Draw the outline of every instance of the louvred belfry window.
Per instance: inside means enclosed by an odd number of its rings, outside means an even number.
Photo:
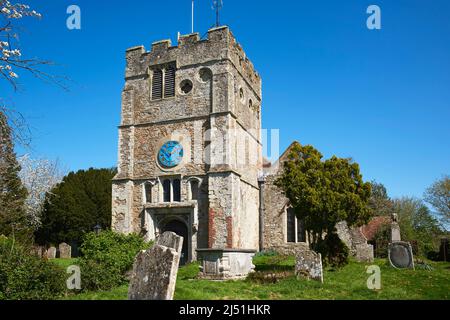
[[[156,71],[155,69],[153,73],[152,86],[152,100],[155,100],[163,98],[162,97],[163,83],[162,85],[163,75],[162,70],[158,69]]]
[[[175,94],[175,68],[173,67],[168,67],[165,71],[164,91],[164,96],[165,98],[169,97],[173,97]]]

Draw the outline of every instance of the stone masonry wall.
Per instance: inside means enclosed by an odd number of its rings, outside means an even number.
[[[288,199],[283,194],[281,189],[274,185],[274,182],[278,176],[272,175],[266,177],[264,188],[264,232],[265,230],[264,239],[264,249],[270,249],[286,243],[284,227],[285,213],[283,209],[288,201]]]
[[[161,185],[156,183],[165,177],[180,177],[182,182],[182,201],[187,201],[189,177],[201,177],[203,181],[201,188],[202,200],[198,200],[198,245],[222,248],[258,248],[258,190],[257,177],[262,164],[261,148],[261,79],[228,28],[222,27],[209,30],[207,40],[200,40],[198,33],[180,37],[178,45],[173,47],[169,40],[155,42],[148,52],[141,46],[128,49],[126,55],[125,85],[122,94],[122,115],[119,130],[119,156],[118,173],[113,182],[113,229],[123,232],[140,232],[145,219],[144,184],[154,180],[156,184],[152,189],[152,200],[157,203],[161,202]],[[176,66],[175,87],[175,97],[151,100],[151,85],[154,68],[164,68],[170,65]],[[162,144],[169,140],[181,141],[185,153],[182,164],[171,170],[158,166],[157,154]],[[213,136],[208,143],[204,140],[211,128],[227,138],[221,146]],[[193,82],[192,91],[186,94],[181,91],[180,83],[187,79]],[[249,157],[248,153],[256,157],[256,161],[240,163],[241,157]],[[200,73],[205,70],[211,73],[212,78],[203,78]],[[219,149],[223,154],[223,161],[214,162],[216,157],[220,158]],[[244,144],[244,153],[238,148]]]

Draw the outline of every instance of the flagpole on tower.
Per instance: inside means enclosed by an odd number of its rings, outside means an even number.
[[[220,25],[220,10],[222,9],[223,5],[223,1],[221,0],[214,0],[213,3],[213,8],[216,12],[216,27],[219,27]]]

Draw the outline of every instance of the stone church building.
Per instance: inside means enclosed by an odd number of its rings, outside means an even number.
[[[149,241],[166,231],[172,231],[184,237],[181,264],[196,260],[202,261],[201,272],[205,278],[219,279],[244,277],[253,267],[251,260],[253,255],[262,249],[286,252],[307,247],[307,236],[301,222],[295,216],[287,200],[273,183],[280,171],[287,150],[277,163],[271,164],[263,160],[261,134],[262,99],[261,78],[227,26],[210,29],[206,39],[201,39],[197,33],[180,36],[176,47],[168,40],[154,42],[149,52],[142,46],[130,48],[126,53],[125,85],[122,94],[121,122],[119,128],[119,142],[118,173],[113,180],[112,229],[124,233],[139,233]]]

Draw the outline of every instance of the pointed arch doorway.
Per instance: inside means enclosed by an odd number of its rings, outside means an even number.
[[[171,220],[169,221],[163,225],[162,229],[162,233],[167,232],[173,232],[177,234],[178,235],[183,237],[183,242],[182,251],[180,259],[180,265],[184,265],[187,263],[188,259],[189,242],[188,233],[188,229],[185,223],[178,220]]]

